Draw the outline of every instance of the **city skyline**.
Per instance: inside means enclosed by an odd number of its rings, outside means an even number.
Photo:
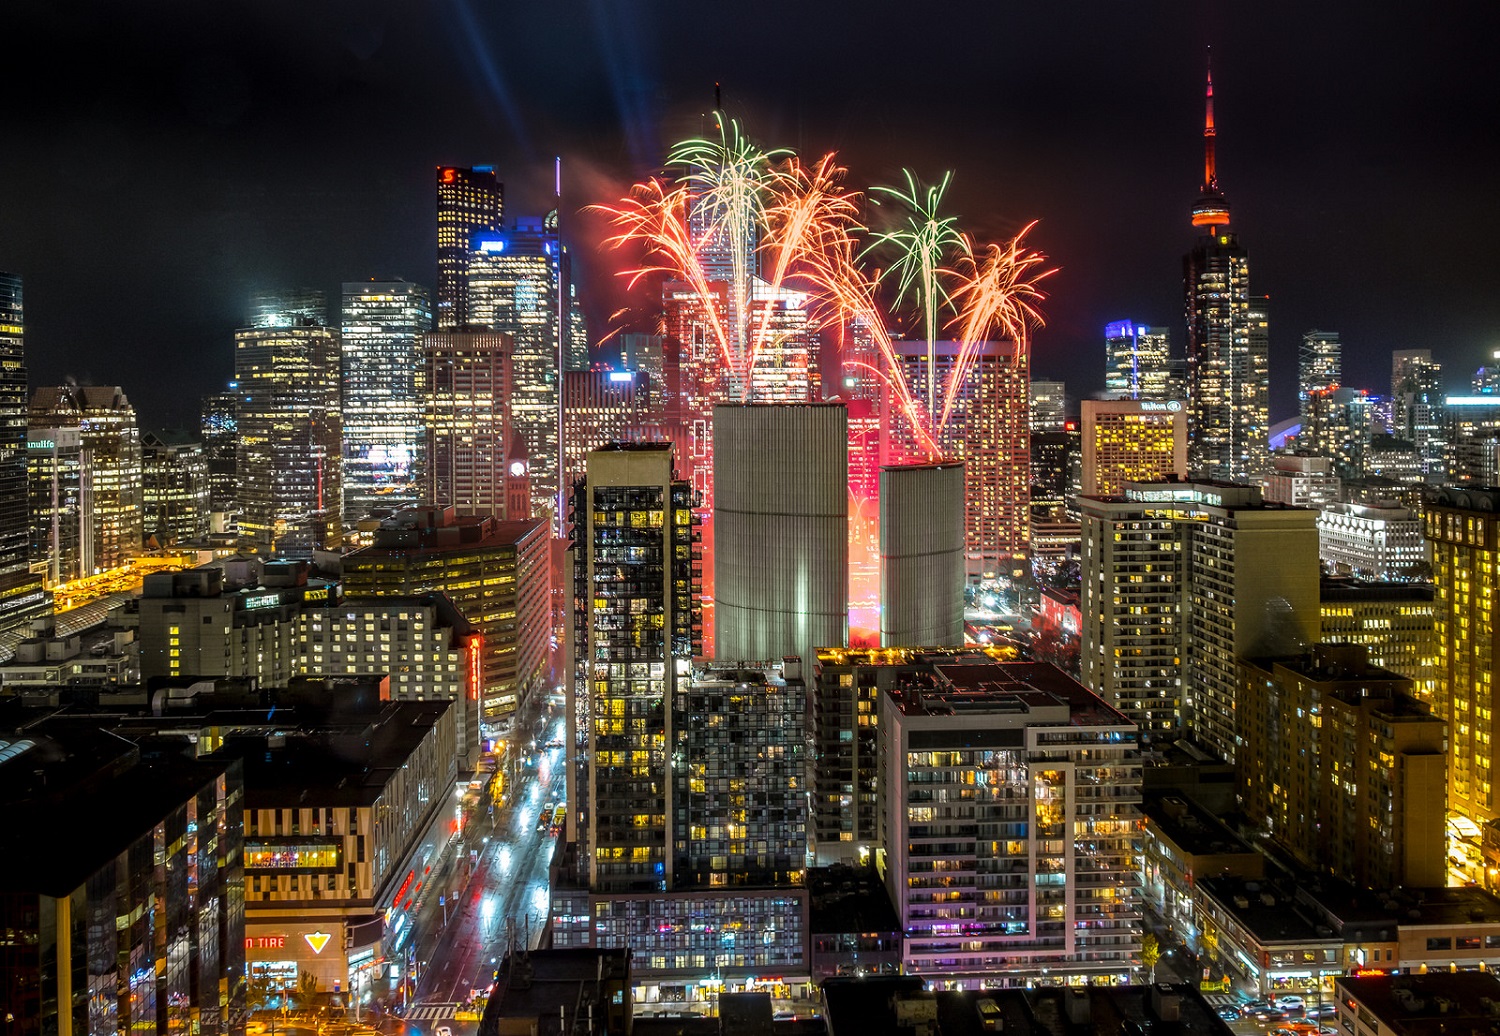
[[[719,80],[725,106],[758,139],[814,155],[830,148],[872,182],[896,182],[902,162],[931,177],[953,168],[952,211],[985,236],[1010,233],[1037,217],[1031,241],[1059,267],[1033,362],[1038,376],[1068,375],[1075,399],[1103,387],[1103,324],[1123,317],[1172,328],[1183,350],[1179,259],[1193,238],[1181,215],[1196,195],[1204,47],[1212,43],[1218,106],[1220,178],[1271,304],[1272,420],[1294,412],[1296,352],[1303,333],[1317,327],[1342,334],[1349,382],[1382,392],[1388,351],[1429,346],[1457,390],[1494,347],[1493,263],[1464,229],[1489,223],[1496,201],[1468,191],[1460,213],[1451,181],[1480,181],[1498,145],[1459,120],[1495,97],[1472,35],[1459,25],[1406,26],[1337,5],[1312,10],[1171,11],[1152,16],[1106,4],[1067,24],[1038,12],[953,10],[950,37],[879,82],[862,69],[862,54],[886,53],[903,35],[890,20],[798,11],[801,32],[785,33],[789,8],[725,14],[689,29],[601,4],[572,25],[541,9],[477,11],[459,3],[437,12],[391,7],[331,8],[289,24],[290,8],[248,9],[242,24],[188,7],[75,23],[40,9],[22,12],[18,34],[43,53],[66,45],[74,72],[59,85],[18,84],[12,115],[17,145],[0,164],[0,221],[10,237],[0,265],[25,277],[34,382],[121,383],[140,403],[146,426],[190,422],[198,396],[221,386],[250,291],[400,276],[434,286],[431,174],[438,163],[494,164],[507,189],[507,214],[540,216],[551,206],[552,155],[563,156],[564,234],[572,238],[595,338],[621,295],[584,204],[608,200],[652,166],[663,142],[697,130]],[[807,33],[833,39],[812,82],[783,75]],[[131,379],[131,367],[176,370],[176,379]],[[853,115],[872,94],[882,102],[873,121]],[[922,61],[949,66],[943,77],[921,75]],[[500,46],[517,35],[538,41],[531,49]],[[113,241],[113,248],[78,249],[77,240]],[[1327,262],[1329,240],[1351,261]]]

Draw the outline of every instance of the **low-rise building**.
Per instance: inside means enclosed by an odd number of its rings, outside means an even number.
[[[836,976],[863,977],[900,974],[902,935],[900,922],[891,905],[888,893],[873,870],[837,866],[808,871],[808,888],[811,900],[810,927],[812,977],[815,983]]]
[[[1320,559],[1326,570],[1335,574],[1382,581],[1406,581],[1430,578],[1431,569],[1420,516],[1408,508],[1391,504],[1363,504],[1330,502],[1323,505],[1317,520]]]
[[[1227,979],[1245,984],[1262,996],[1290,993],[1332,996],[1334,979],[1345,972],[1343,940],[1330,928],[1293,909],[1294,892],[1271,883],[1232,877],[1214,877],[1201,880],[1194,901],[1195,921],[1186,941],[1189,948],[1201,957],[1210,973],[1209,980]]]
[[[1260,478],[1265,502],[1294,506],[1319,508],[1339,499],[1341,480],[1334,472],[1332,460],[1327,457],[1302,454],[1272,456],[1273,470]]]
[[[1442,1034],[1486,1034],[1500,1031],[1500,981],[1494,974],[1477,972],[1438,972],[1416,975],[1342,977],[1336,981],[1337,1024],[1344,1032],[1364,1036],[1438,1036]]]
[[[1203,878],[1230,876],[1256,881],[1265,875],[1265,856],[1242,839],[1212,813],[1181,795],[1147,791],[1143,798],[1143,896],[1148,907],[1175,933],[1184,932],[1193,924],[1195,888]]]

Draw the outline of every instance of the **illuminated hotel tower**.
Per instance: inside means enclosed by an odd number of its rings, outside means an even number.
[[[476,166],[471,168],[438,167],[436,176],[438,273],[436,295],[436,327],[441,330],[461,329],[469,323],[465,293],[472,235],[478,231],[496,231],[500,229],[503,212],[503,187],[491,166]]]
[[[423,473],[425,442],[420,378],[423,353],[421,336],[431,328],[431,305],[426,289],[403,280],[354,282],[343,284],[341,356],[343,423],[343,517],[350,525],[375,508],[399,509],[419,504],[424,496]]]
[[[1264,303],[1250,296],[1248,256],[1229,227],[1229,204],[1219,191],[1215,159],[1215,129],[1211,73],[1207,81],[1205,128],[1205,175],[1201,193],[1191,211],[1191,224],[1204,232],[1184,260],[1189,406],[1190,466],[1195,477],[1240,482],[1257,475],[1264,466],[1269,430],[1269,368]]]

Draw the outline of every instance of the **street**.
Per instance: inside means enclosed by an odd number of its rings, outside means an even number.
[[[542,748],[549,741],[562,742],[564,729],[561,715],[549,715],[537,751],[537,768],[523,771],[522,783],[509,806],[490,817],[479,817],[469,838],[472,866],[457,865],[448,878],[442,904],[433,903],[439,912],[419,942],[414,957],[419,962],[416,994],[405,1015],[410,1031],[426,1031],[446,1024],[456,1035],[475,1029],[475,1022],[454,1022],[455,1007],[489,986],[508,946],[534,948],[539,942],[549,909],[548,870],[557,839],[550,822],[539,829],[539,817],[544,803],[561,804],[566,786],[563,748]]]

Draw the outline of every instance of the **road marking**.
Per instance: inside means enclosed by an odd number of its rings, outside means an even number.
[[[440,1004],[419,1004],[409,1008],[404,1017],[411,1021],[419,1021],[452,1019],[458,1006],[456,1003],[442,1003]]]

